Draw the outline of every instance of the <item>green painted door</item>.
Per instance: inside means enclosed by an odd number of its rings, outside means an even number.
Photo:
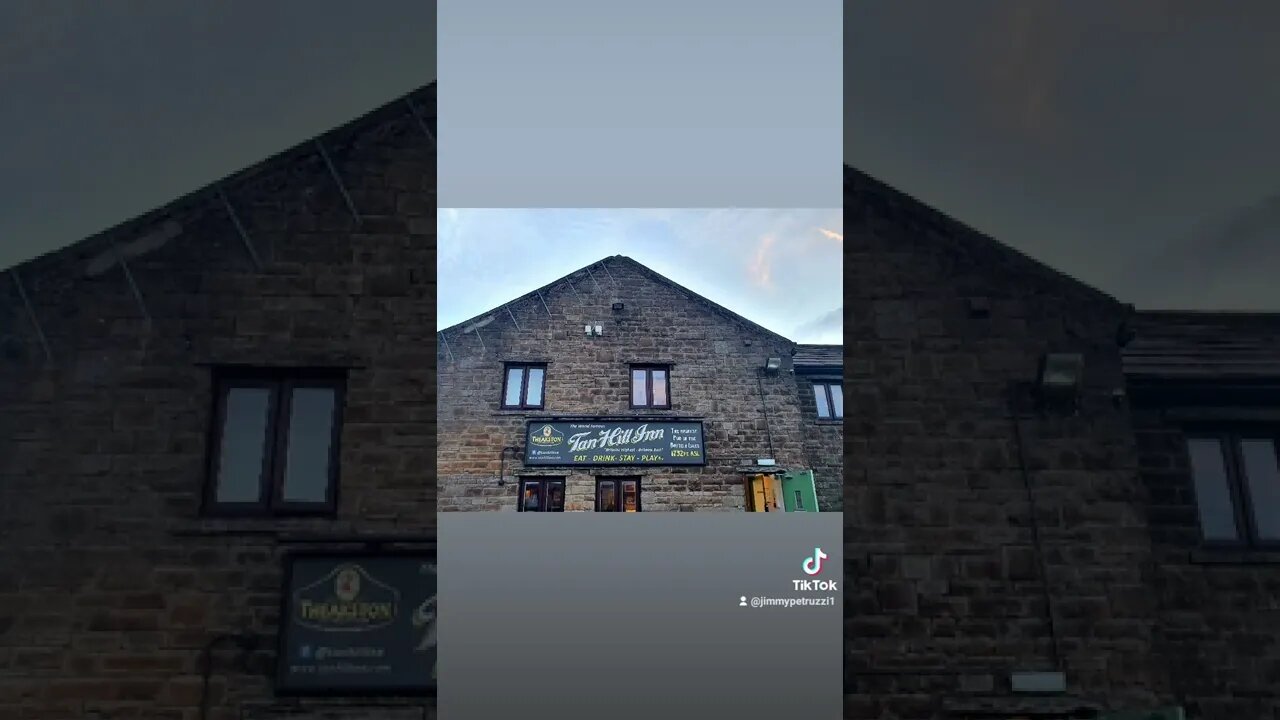
[[[782,475],[782,481],[784,508],[786,512],[817,512],[818,509],[813,471],[808,470],[788,472]]]

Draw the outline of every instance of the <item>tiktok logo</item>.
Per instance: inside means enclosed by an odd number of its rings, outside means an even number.
[[[819,548],[815,547],[813,556],[805,559],[803,565],[803,571],[808,575],[817,575],[822,571],[823,561],[829,557]]]

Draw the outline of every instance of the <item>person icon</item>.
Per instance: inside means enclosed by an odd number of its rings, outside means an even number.
[[[742,607],[746,607],[747,605],[747,599],[744,595],[740,597],[740,602],[739,606]]]

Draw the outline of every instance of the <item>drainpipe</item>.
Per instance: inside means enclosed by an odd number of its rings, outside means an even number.
[[[766,427],[766,431],[770,455],[771,458],[776,458],[771,432],[771,430],[763,388],[762,380],[764,373],[764,368],[757,368],[757,374],[758,386],[760,395],[761,407],[764,416]]]
[[[1056,624],[1056,615],[1051,592],[1049,588],[1048,571],[1041,540],[1035,498],[1029,470],[1027,465],[1022,432],[1018,401],[1022,394],[1032,388],[1028,383],[1015,383],[1010,384],[1009,405],[1010,417],[1013,427],[1015,444],[1019,469],[1023,482],[1029,507],[1033,546],[1039,566],[1041,577],[1041,586],[1046,607],[1046,612],[1052,648],[1053,669],[1060,672],[1064,669]]]
[[[771,429],[763,387],[762,379],[765,373],[764,367],[757,368],[757,378],[761,404],[762,413],[765,419],[767,440],[769,448],[769,456],[776,461],[776,457],[772,438]],[[771,511],[766,502],[765,512]]]

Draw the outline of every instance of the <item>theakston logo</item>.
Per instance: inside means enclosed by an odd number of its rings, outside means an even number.
[[[544,425],[532,434],[530,441],[532,444],[543,447],[549,447],[558,445],[564,441],[564,435],[557,431],[550,425]]]
[[[374,578],[361,565],[349,564],[339,567],[315,582],[294,592],[295,621],[301,626],[327,632],[345,632],[366,631],[387,626],[395,621],[399,607],[399,591]]]

